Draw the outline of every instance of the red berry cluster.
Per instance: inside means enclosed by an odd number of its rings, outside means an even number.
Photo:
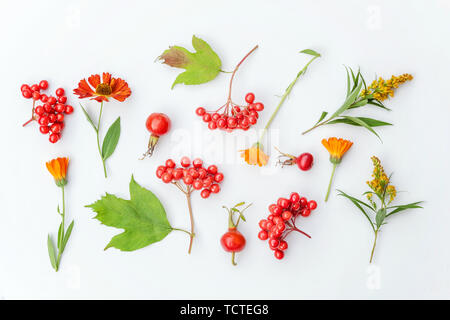
[[[256,124],[259,116],[258,113],[264,109],[263,103],[258,102],[254,103],[255,97],[254,93],[249,93],[245,96],[246,106],[235,105],[233,102],[229,101],[224,106],[213,112],[208,112],[202,107],[196,108],[196,114],[202,118],[204,122],[208,123],[208,129],[214,130],[218,128],[229,131],[236,129],[248,130],[252,125]],[[225,110],[221,113],[218,112],[223,109]]]
[[[295,221],[298,216],[307,217],[311,214],[311,211],[316,209],[317,205],[316,201],[312,200],[308,201],[305,197],[301,197],[298,193],[295,192],[291,194],[289,199],[283,198],[279,198],[276,204],[270,204],[269,209],[270,215],[258,223],[261,229],[257,237],[262,240],[268,240],[270,249],[274,250],[274,254],[277,259],[283,259],[284,255],[284,251],[288,248],[288,244],[285,239],[287,235],[293,231],[298,232],[310,238],[310,236],[296,227]]]
[[[42,80],[39,84],[34,84],[30,86],[26,84],[21,85],[21,90],[23,97],[28,99],[33,98],[33,103],[32,116],[30,120],[24,124],[24,126],[32,121],[36,120],[40,125],[39,129],[42,134],[49,134],[49,141],[52,143],[56,143],[61,138],[61,134],[64,128],[64,115],[73,113],[74,109],[71,105],[66,105],[67,99],[63,88],[58,88],[55,92],[56,97],[54,96],[48,96],[40,91],[48,89],[48,83],[46,80]],[[41,101],[44,105],[35,106],[37,101]]]
[[[203,161],[199,158],[192,160],[192,167],[189,157],[182,157],[180,162],[182,167],[176,167],[175,163],[172,159],[168,159],[165,164],[165,166],[158,166],[156,172],[156,176],[166,183],[171,183],[178,184],[179,181],[183,181],[186,186],[189,193],[192,188],[195,190],[202,190],[200,194],[202,198],[208,198],[211,193],[220,193],[220,188],[219,184],[224,178],[223,173],[218,172],[218,169],[216,165],[211,165],[206,168],[203,165]]]

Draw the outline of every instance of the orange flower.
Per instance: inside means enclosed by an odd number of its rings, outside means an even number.
[[[253,165],[265,166],[268,162],[269,158],[269,156],[265,154],[261,147],[259,143],[255,143],[251,148],[243,150],[240,150],[241,154],[241,156],[248,164]]]
[[[101,80],[99,74],[91,75],[88,79],[88,83],[84,78],[80,81],[77,88],[73,90],[74,94],[79,95],[80,100],[83,98],[94,97],[90,99],[100,102],[104,101],[109,102],[108,98],[113,98],[121,102],[122,102],[131,95],[131,91],[128,86],[127,82],[120,78],[113,78],[110,73],[103,73]]]
[[[330,161],[334,164],[338,164],[340,163],[343,156],[350,148],[353,144],[353,142],[340,138],[332,137],[327,140],[323,138],[322,142],[323,146],[327,149],[330,154]]]
[[[62,187],[66,185],[67,184],[66,177],[68,167],[69,159],[66,157],[62,158],[57,158],[50,161],[46,163],[47,168],[48,170],[54,178],[55,182],[57,186]]]

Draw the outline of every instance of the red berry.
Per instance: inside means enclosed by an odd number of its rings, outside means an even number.
[[[156,171],[156,176],[159,178],[161,178],[165,171],[165,169],[160,169],[160,167],[158,167],[158,169]]]
[[[230,128],[235,128],[237,124],[237,122],[236,118],[230,117],[229,117],[227,121],[227,126]]]
[[[65,92],[63,88],[58,88],[55,92],[55,94],[59,97],[63,96]]]
[[[267,228],[266,229],[266,225],[268,221],[268,220],[263,219],[259,221],[259,225],[262,230],[266,230]]]
[[[197,169],[197,171],[198,175],[199,173],[199,178],[202,179],[204,179],[207,175],[207,170],[204,168],[201,168]]]
[[[57,123],[53,124],[50,128],[50,131],[52,131],[52,133],[60,133],[61,131],[61,126],[58,124]]]
[[[191,168],[188,170],[188,174],[194,178],[194,179],[199,178],[199,174],[197,170],[195,168]]]
[[[277,202],[278,206],[282,207],[284,209],[288,208],[290,204],[290,201],[288,199],[284,198],[279,198]]]
[[[219,128],[225,128],[227,125],[227,121],[223,118],[219,118],[221,119],[218,119],[216,123]]]
[[[300,203],[298,202],[296,202],[291,205],[291,210],[295,212],[296,211],[298,211],[301,207]]]
[[[284,231],[286,227],[284,223],[277,223],[276,227],[278,230],[278,231],[282,232]]]
[[[264,230],[261,230],[258,234],[258,238],[262,240],[267,240],[268,238],[268,232]]]
[[[203,164],[203,161],[201,159],[197,158],[193,160],[193,164],[194,168],[201,168]]]
[[[300,198],[300,205],[303,207],[307,205],[307,199],[305,197],[301,197],[303,198]]]
[[[184,156],[185,157],[182,157],[180,162],[182,167],[189,167],[190,165],[190,159],[188,157]]]
[[[293,203],[299,202],[300,200],[300,195],[296,192],[292,192],[294,193],[291,193],[290,197],[290,201]]]
[[[167,161],[166,159],[165,165],[166,167],[171,168],[175,168],[176,164],[175,163],[172,159],[168,159]]]
[[[217,125],[216,122],[212,121],[211,120],[208,124],[208,128],[211,130],[213,130],[217,129]]]
[[[47,126],[49,123],[49,117],[47,116],[42,116],[38,119],[38,123],[42,126]]]
[[[64,112],[64,113],[69,114],[73,113],[74,109],[71,105],[66,105]]]
[[[46,134],[49,133],[50,130],[48,126],[40,126],[39,129],[42,134]]]
[[[202,107],[198,107],[195,112],[197,112],[195,113],[199,116],[203,116],[206,112],[206,110]]]
[[[165,172],[162,176],[161,178],[164,183],[170,183],[172,181],[173,177],[173,175],[171,173],[167,172]]]
[[[22,93],[24,90],[30,90],[31,92],[31,87],[30,89],[29,85],[25,84],[22,84],[20,89]]]
[[[200,192],[202,193],[200,194],[202,198],[206,198],[205,199],[209,197],[211,192],[210,191],[209,189],[204,189]]]
[[[248,119],[249,123],[253,125],[257,123],[257,119],[256,117],[252,115],[253,116],[249,116]]]
[[[216,165],[211,165],[207,168],[207,172],[210,174],[215,175],[218,171],[218,169]]]
[[[220,186],[217,184],[212,184],[210,188],[211,192],[214,193],[219,193],[220,191]]]
[[[147,118],[146,123],[146,127],[147,129],[150,133],[159,137],[165,134],[170,130],[171,126],[171,122],[168,116],[162,113],[153,113]]]
[[[301,211],[300,214],[300,215],[304,217],[308,217],[309,216],[311,212],[310,209],[305,209]]]
[[[211,117],[212,120],[217,121],[221,116],[217,113],[213,113]]]
[[[35,100],[39,100],[40,98],[40,93],[37,91],[33,91],[32,94],[33,99]]]
[[[60,139],[60,135],[56,133],[54,133],[49,136],[49,140],[51,143],[55,143]]]
[[[39,82],[39,86],[41,89],[46,90],[48,87],[48,81],[44,80],[43,80]]]
[[[49,121],[49,123],[53,123],[56,122],[56,118],[57,118],[55,114],[52,113],[48,115]]]
[[[288,247],[288,243],[286,241],[282,240],[281,240],[279,245],[278,248],[278,249],[283,251],[287,249]]]
[[[275,258],[280,260],[284,258],[284,252],[282,251],[277,249],[277,250],[274,251],[274,254]]]
[[[212,177],[208,177],[204,179],[203,180],[203,185],[205,188],[209,188],[212,185],[213,181]]]
[[[312,154],[308,153],[302,153],[296,160],[296,162],[299,168],[304,171],[310,170],[313,164],[313,158]]]
[[[309,206],[307,207],[311,210],[315,210],[317,207],[317,202],[313,200],[310,200],[307,205]]]
[[[188,175],[186,176],[185,177],[184,175],[183,180],[186,185],[191,185],[193,183],[194,179],[192,176]]]
[[[258,112],[262,111],[264,109],[264,105],[261,103],[256,103],[254,106],[254,110]]]
[[[32,93],[31,90],[26,89],[25,88],[22,92],[23,97],[28,99],[32,97]]]
[[[63,113],[65,109],[65,106],[62,104],[58,103],[57,105],[56,103],[55,110],[55,111],[59,113]]]
[[[288,220],[292,218],[292,213],[289,211],[284,211],[281,216],[283,220],[287,221]]]
[[[53,110],[52,106],[47,103],[46,102],[43,106],[45,112],[48,113],[52,112]]]
[[[235,229],[237,228],[229,228],[229,231],[222,236],[220,241],[222,246],[225,251],[230,252],[239,252],[243,250],[245,246],[246,242],[245,238],[240,232]]]
[[[43,106],[37,106],[35,109],[35,113],[40,116],[41,115],[43,115],[45,111],[44,110]]]
[[[219,183],[220,182],[224,179],[224,175],[221,173],[217,173],[216,175],[215,173],[214,180],[214,181]]]
[[[247,93],[245,97],[245,101],[249,104],[252,104],[254,102],[255,96],[253,93]]]
[[[51,96],[49,96],[47,102],[48,104],[53,105],[55,104],[57,100],[56,99],[55,97]]]
[[[278,247],[279,243],[280,243],[278,239],[272,238],[270,239],[269,240],[269,246],[272,248],[276,249]]]
[[[59,122],[63,122],[64,120],[64,115],[62,113],[58,113],[56,116],[56,121]]]
[[[58,102],[62,104],[65,104],[67,101],[67,97],[65,96],[61,96],[58,98]]]
[[[41,88],[40,89],[39,85],[35,84],[33,84],[30,89],[32,90],[30,91],[36,92],[40,92]]]
[[[46,101],[47,103],[48,98],[49,97],[45,94],[41,94],[40,98],[41,102],[45,103]]]
[[[212,121],[211,120],[211,115],[209,113],[205,113],[202,118],[203,118],[203,121],[206,122]]]
[[[203,181],[199,179],[195,179],[197,180],[194,180],[193,184],[192,184],[194,188],[194,189],[199,190],[203,188]]]

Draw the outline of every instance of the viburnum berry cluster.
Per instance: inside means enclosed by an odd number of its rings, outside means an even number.
[[[66,105],[67,99],[63,88],[56,89],[55,96],[48,96],[40,91],[48,89],[48,81],[43,80],[38,83],[30,86],[24,83],[21,87],[21,91],[24,98],[29,99],[33,99],[32,115],[29,121],[28,121],[22,125],[25,126],[33,121],[37,121],[39,125],[39,131],[43,134],[49,134],[49,140],[51,143],[55,143],[60,140],[62,132],[65,126],[64,121],[66,115],[73,113],[74,109],[71,105]],[[44,104],[36,106],[39,101]]]
[[[214,130],[218,128],[230,132],[236,129],[248,130],[252,125],[256,124],[259,116],[258,112],[260,112],[265,108],[262,102],[255,102],[255,95],[252,93],[247,93],[245,97],[246,105],[239,105],[233,102],[231,98],[232,88],[234,77],[238,69],[245,59],[259,47],[255,46],[239,63],[234,70],[230,79],[228,99],[224,105],[214,111],[207,111],[202,107],[198,107],[195,111],[197,115],[201,117],[204,122],[208,123],[208,128]]]
[[[310,238],[312,238],[296,226],[296,220],[299,216],[308,217],[317,207],[316,201],[312,200],[308,201],[305,197],[301,197],[297,192],[292,192],[289,199],[280,197],[276,204],[272,204],[268,207],[270,213],[267,218],[260,220],[259,225],[261,229],[257,237],[263,241],[267,240],[271,250],[274,250],[274,256],[278,259],[284,259],[284,251],[288,248],[288,244],[286,238],[291,232],[296,231]]]
[[[177,167],[175,162],[171,159],[166,160],[165,165],[158,166],[156,172],[156,176],[161,179],[164,183],[171,183],[178,187],[187,197],[188,206],[191,224],[190,241],[188,252],[189,254],[191,252],[194,233],[194,223],[191,202],[191,195],[194,190],[201,190],[200,194],[202,198],[207,199],[211,194],[219,193],[221,189],[219,185],[224,179],[224,174],[218,171],[218,167],[216,165],[204,166],[203,160],[197,158],[192,161],[186,156],[181,158],[180,163],[181,167]]]

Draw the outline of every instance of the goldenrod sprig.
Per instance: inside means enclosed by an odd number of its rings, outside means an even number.
[[[380,160],[373,155],[372,160],[374,168],[371,181],[366,181],[371,190],[364,193],[370,203],[367,203],[357,199],[338,189],[340,195],[345,197],[351,201],[363,214],[367,218],[374,233],[375,238],[370,257],[370,263],[372,262],[376,245],[378,234],[382,225],[386,224],[385,219],[396,213],[409,209],[418,208],[423,208],[419,205],[422,201],[412,203],[404,205],[390,206],[391,202],[396,198],[396,189],[394,185],[390,184],[391,180],[386,174],[382,166]],[[377,206],[377,202],[373,197],[375,194],[379,203]]]
[[[342,115],[348,110],[362,107],[368,105],[373,105],[386,110],[391,110],[384,106],[383,101],[394,96],[394,90],[401,84],[414,78],[409,74],[404,74],[400,76],[393,76],[388,80],[384,80],[381,76],[378,80],[374,80],[368,88],[359,69],[355,77],[355,75],[352,69],[346,67],[347,75],[347,90],[346,99],[341,107],[335,112],[327,118],[328,112],[322,112],[321,116],[313,127],[301,133],[306,134],[314,129],[324,125],[342,123],[351,125],[364,127],[377,136],[381,140],[379,136],[373,128],[381,126],[392,125],[391,123],[386,122],[375,119],[364,117],[355,117],[347,115]]]

